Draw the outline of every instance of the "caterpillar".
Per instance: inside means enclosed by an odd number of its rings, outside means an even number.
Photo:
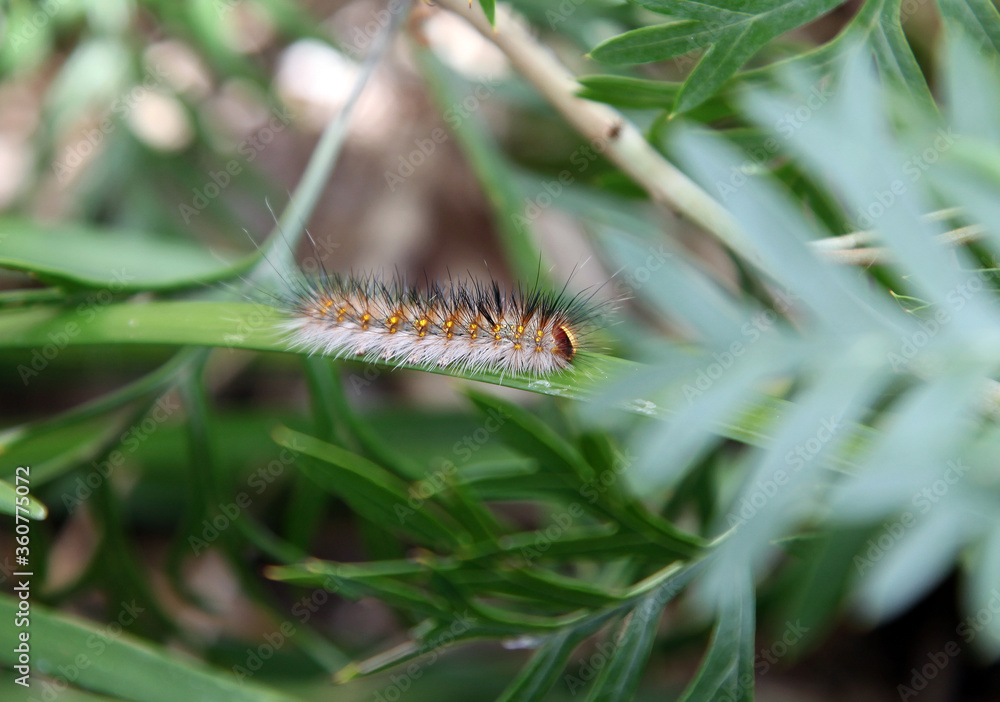
[[[285,281],[285,292],[276,298],[278,308],[287,319],[280,325],[293,348],[323,355],[403,363],[427,367],[445,367],[474,372],[485,371],[541,377],[565,371],[578,362],[581,350],[588,348],[600,306],[591,302],[594,295],[554,293],[519,285],[509,292],[498,282],[450,281],[446,284],[428,282],[424,287],[408,286],[398,273],[387,282],[374,275],[343,275],[324,272],[314,278],[299,274]]]

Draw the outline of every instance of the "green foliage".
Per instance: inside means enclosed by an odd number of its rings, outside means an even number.
[[[674,105],[675,112],[683,112],[697,106],[713,95],[751,58],[776,37],[818,17],[841,4],[840,0],[775,0],[753,3],[749,12],[743,2],[709,3],[668,0],[644,0],[638,3],[653,12],[674,17],[677,21],[633,30],[605,41],[591,51],[591,56],[597,60],[612,64],[639,64],[670,59],[700,49],[707,49],[681,87]]]
[[[288,702],[294,698],[242,681],[237,681],[225,673],[194,664],[173,652],[127,636],[122,637],[120,631],[143,613],[143,607],[126,602],[117,614],[117,631],[83,622],[36,605],[31,612],[31,639],[36,642],[35,659],[41,672],[57,674],[59,666],[72,673],[73,682],[84,688],[126,699],[148,702],[165,702],[179,698],[206,701],[224,699],[236,702]],[[17,604],[16,598],[0,595],[0,614],[9,622],[14,621]],[[16,627],[4,626],[0,640],[5,649],[14,650],[18,644]],[[47,694],[55,694],[56,687],[50,686]]]
[[[989,2],[939,0],[943,34],[934,50],[914,51],[900,0],[867,0],[827,43],[807,48],[787,36],[841,3],[812,0],[759,3],[643,1],[636,6],[524,3],[523,12],[562,46],[620,71],[581,78],[577,96],[626,109],[660,159],[675,161],[738,225],[754,261],[708,242],[704,258],[677,242],[679,225],[649,203],[651,184],[619,172],[607,149],[628,148],[606,133],[602,155],[576,167],[583,144],[514,78],[491,87],[491,98],[563,137],[553,162],[578,168],[557,182],[544,162],[495,137],[481,114],[448,125],[484,193],[507,264],[523,278],[544,274],[542,223],[524,213],[543,191],[622,283],[620,323],[604,331],[614,352],[582,354],[576,370],[544,379],[371,362],[363,371],[428,372],[529,393],[544,402],[530,408],[464,387],[465,406],[443,413],[408,404],[389,410],[355,409],[341,375],[358,382],[357,364],[289,354],[274,310],[260,303],[220,301],[217,282],[282,276],[289,261],[268,247],[273,272],[243,250],[234,198],[212,200],[194,227],[182,226],[168,196],[205,178],[198,161],[220,159],[202,133],[182,158],[149,152],[119,124],[78,208],[80,222],[43,226],[28,219],[28,201],[0,217],[0,266],[38,280],[0,294],[0,349],[11,377],[27,385],[96,348],[100,369],[126,362],[140,377],[85,403],[23,422],[0,433],[0,513],[13,514],[25,496],[41,564],[47,536],[85,504],[100,537],[77,581],[35,595],[32,632],[39,671],[55,677],[106,632],[56,611],[81,593],[100,592],[105,602],[135,602],[150,613],[127,635],[111,639],[73,686],[126,699],[305,699],[316,694],[292,682],[334,674],[346,696],[368,694],[367,681],[437,659],[445,649],[475,640],[531,649],[521,668],[492,673],[499,700],[529,701],[585,692],[591,701],[643,698],[650,662],[705,647],[697,672],[674,691],[683,702],[753,699],[759,652],[786,622],[805,622],[806,634],[784,664],[818,646],[842,615],[873,626],[904,614],[954,571],[960,575],[963,617],[989,610],[1000,575],[998,328],[996,221],[1000,221],[1000,16]],[[192,608],[208,610],[184,579],[184,563],[211,550],[234,573],[242,595],[283,632],[299,595],[379,600],[408,630],[407,642],[393,648],[344,636],[320,622],[295,619],[293,642],[258,680],[233,682],[255,642],[204,642],[165,603],[135,559],[140,529],[164,535],[169,585]],[[92,99],[140,80],[125,2],[117,13],[67,11],[28,36],[24,6],[15,2],[7,21],[1,64],[8,78],[41,65],[60,41],[75,41],[47,99],[44,119],[55,126]],[[146,2],[150,17],[191,44],[215,75],[240,79],[273,100],[259,67],[234,47],[211,2]],[[211,364],[234,349],[257,350],[264,372],[305,376],[310,408],[235,411],[213,397]],[[372,50],[347,105],[323,135],[279,228],[294,246],[336,163],[356,100],[402,18],[396,16]],[[477,92],[428,46],[414,46],[415,65],[442,114]],[[319,37],[313,21],[292,3],[272,0],[258,4],[288,40]],[[357,535],[354,560],[315,557],[314,547],[330,527]],[[1000,657],[1000,623],[993,617],[970,640],[984,660]],[[177,659],[164,644],[178,640],[214,667]],[[14,630],[3,626],[0,663],[14,665]],[[132,480],[122,488],[100,472],[125,461]],[[32,464],[31,495],[18,488],[15,466]],[[244,196],[272,194],[269,185],[248,176]],[[11,621],[17,601],[3,596],[0,619]],[[837,265],[848,252],[868,266]],[[233,238],[220,247],[213,224]],[[491,25],[497,8],[480,1]]]

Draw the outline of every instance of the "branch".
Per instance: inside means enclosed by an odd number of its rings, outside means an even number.
[[[872,231],[860,231],[837,237],[832,237],[811,242],[815,251],[825,259],[836,264],[869,266],[888,263],[891,259],[891,251],[883,247],[853,248],[857,246],[869,243],[875,239],[876,233]],[[978,224],[963,227],[940,234],[934,239],[944,247],[957,247],[979,239],[986,233],[986,228]]]
[[[653,199],[688,218],[739,255],[769,275],[765,263],[729,211],[667,160],[648,143],[640,131],[621,114],[609,106],[577,97],[578,83],[575,77],[548,49],[537,42],[503,4],[496,7],[496,28],[491,26],[479,6],[469,7],[467,0],[435,0],[437,4],[463,17],[504,53],[515,67],[583,137],[595,145],[603,145],[605,156],[645,189]]]

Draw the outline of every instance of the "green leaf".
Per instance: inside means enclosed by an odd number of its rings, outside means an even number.
[[[189,657],[181,658],[171,651],[139,640],[127,633],[109,636],[109,627],[99,627],[52,611],[36,602],[30,604],[30,630],[13,625],[19,601],[4,594],[0,599],[0,617],[5,624],[0,629],[0,661],[9,667],[17,663],[16,647],[19,633],[30,633],[29,643],[32,665],[36,671],[65,680],[65,670],[73,671],[72,683],[83,688],[138,702],[174,702],[179,699],[195,702],[211,702],[222,699],[234,702],[291,702],[298,699],[247,681],[239,681],[229,672],[224,673],[192,662]],[[130,611],[131,603],[122,603],[119,623],[133,622],[143,613]],[[86,659],[86,665],[80,664],[81,658]]]
[[[718,37],[713,29],[701,26],[698,21],[680,21],[671,23],[639,28],[611,38],[601,43],[590,52],[591,57],[599,61],[615,65],[642,64],[672,58],[703,47],[717,41]]]
[[[15,486],[6,481],[0,480],[0,513],[18,515],[18,499],[26,500],[26,504],[22,504],[20,514],[24,515],[26,513],[29,518],[37,520],[44,520],[48,514],[47,507],[25,491],[23,495],[19,494]],[[18,480],[16,474],[14,480]]]
[[[619,595],[609,592],[607,588],[590,585],[581,580],[560,575],[554,572],[541,570],[514,569],[499,571],[500,575],[508,581],[521,587],[527,593],[531,593],[540,598],[554,598],[558,601],[566,604],[594,609],[607,606],[621,599]]]
[[[662,611],[666,603],[657,593],[643,598],[633,610],[627,619],[623,629],[614,644],[614,652],[609,662],[602,670],[588,698],[588,702],[613,702],[632,699],[638,686],[641,676],[651,652]]]
[[[566,628],[553,635],[539,648],[497,702],[534,702],[542,700],[555,683],[573,651],[582,641],[594,633],[607,617],[601,617],[580,626]]]
[[[279,425],[272,433],[276,442],[289,449],[321,460],[329,465],[321,468],[304,463],[299,464],[300,469],[324,489],[342,498],[360,515],[371,521],[394,531],[419,539],[427,546],[455,545],[457,526],[444,523],[448,515],[435,516],[436,506],[428,500],[415,509],[409,506],[411,496],[406,483],[381,467],[363,458],[338,447]]]
[[[158,302],[146,304],[114,304],[81,312],[54,306],[46,306],[0,311],[0,348],[40,349],[53,344],[53,338],[66,339],[65,343],[76,345],[142,344],[212,346],[290,353],[289,345],[276,327],[284,317],[274,308],[246,303]],[[607,378],[636,381],[608,405],[647,416],[669,417],[680,410],[679,406],[660,406],[641,395],[650,390],[646,365],[595,354],[581,359],[581,369],[539,379],[486,372],[457,371],[449,368],[412,366],[395,362],[373,361],[371,365],[388,370],[403,368],[459,377],[569,399],[592,400]],[[758,395],[746,407],[734,408],[733,416],[716,429],[723,436],[755,445],[766,445],[774,424],[793,405],[785,401]],[[858,434],[859,441],[867,440],[865,427],[853,426],[850,431]],[[27,356],[21,366],[31,362]]]
[[[887,535],[892,539],[891,547],[873,563],[869,560],[859,587],[858,609],[863,618],[872,623],[884,622],[897,616],[923,598],[953,570],[956,557],[965,543],[985,519],[969,513],[968,502],[963,503],[952,494],[930,508],[926,515],[917,518],[916,523],[899,521],[892,522],[874,538],[881,539]],[[904,532],[899,536],[888,530],[893,527]],[[924,503],[930,504],[925,496]]]
[[[584,88],[577,93],[579,97],[614,105],[621,107],[671,109],[681,86],[676,83],[610,75],[581,76],[578,81]]]
[[[640,4],[653,11],[679,18],[680,21],[633,30],[605,41],[591,51],[593,59],[613,64],[638,64],[673,58],[699,48],[709,47],[683,84],[673,109],[675,113],[685,112],[707,100],[754,55],[772,39],[816,18],[841,4],[842,0],[769,0],[752,4],[753,10],[743,9],[747,4],[733,0],[713,3],[687,0],[641,0]]]
[[[563,439],[545,423],[540,421],[521,407],[494,397],[470,390],[466,394],[482,414],[497,425],[496,431],[508,444],[527,456],[534,458],[546,469],[573,476],[584,484],[594,478],[594,471],[577,449]]]
[[[545,552],[539,552],[536,558],[540,561],[571,558],[578,558],[597,561],[619,560],[624,552],[637,558],[644,558],[660,562],[674,558],[674,552],[651,542],[642,535],[631,533],[619,533],[616,526],[599,526],[565,530],[559,538],[546,542]],[[462,557],[467,560],[495,558],[498,553],[520,555],[523,550],[537,549],[538,532],[533,531],[504,536],[499,541],[499,549],[493,542],[473,545]]]
[[[0,348],[42,349],[52,345],[143,344],[210,346],[291,352],[290,345],[277,326],[284,318],[278,310],[263,304],[195,302],[157,302],[146,304],[117,304],[89,306],[83,309],[68,309],[53,305],[0,311]],[[611,370],[602,368],[607,361],[613,366],[626,362],[594,355],[586,358],[581,354],[581,362],[586,364],[586,373],[571,371],[541,379],[489,372],[462,371],[434,366],[420,367],[398,362],[372,361],[370,365],[389,370],[407,368],[471,379],[562,397],[582,397],[590,392],[586,388],[600,382]],[[33,374],[31,359],[26,357],[21,365]]]
[[[719,699],[731,700],[735,702],[753,702],[754,668],[755,603],[752,585],[748,582],[736,582],[733,593],[721,603],[708,651],[695,677],[678,702],[706,702]]]
[[[495,0],[479,0],[480,5],[490,24],[495,26]]]
[[[943,75],[945,98],[949,122],[963,137],[990,141],[994,144],[1000,143],[1000,126],[992,116],[1000,112],[1000,56],[994,55],[989,61],[981,57],[959,31],[952,30],[947,36]],[[977,144],[974,150],[979,154],[981,145]],[[994,158],[988,158],[988,162],[995,163]],[[990,9],[996,14],[995,9],[990,4]]]
[[[255,252],[238,260],[224,262],[203,247],[182,240],[162,238],[145,233],[116,230],[102,230],[76,225],[43,226],[20,220],[5,219],[0,222],[0,267],[29,272],[48,282],[107,290],[113,293],[176,289],[229,278],[249,269],[259,258]]]
[[[983,48],[987,48],[991,50],[994,56],[1000,55],[1000,14],[991,0],[939,0],[937,4],[946,26],[951,30],[959,28],[971,37],[975,37]]]
[[[1000,581],[1000,523],[995,522],[976,549],[970,549],[972,552],[964,565],[963,612],[974,620],[985,612],[996,610],[998,597],[997,585]],[[1000,618],[992,615],[989,620],[982,628],[981,635],[976,636],[973,645],[987,660],[994,661],[1000,656]]]
[[[878,23],[871,33],[869,40],[873,47],[880,74],[887,79],[887,83],[895,86],[912,97],[925,110],[936,111],[936,104],[928,86],[922,70],[915,57],[903,30],[900,17],[902,0],[885,0],[885,4],[880,15]]]
[[[401,580],[399,576],[420,575],[427,573],[426,565],[416,563],[393,561],[385,561],[357,564],[346,564],[323,561],[312,561],[298,565],[270,567],[266,570],[267,577],[304,586],[319,587],[352,599],[375,597],[390,605],[432,617],[448,616],[449,604],[442,598],[426,590]]]
[[[610,491],[603,484],[600,491],[596,486],[597,472],[576,449],[545,424],[520,407],[470,390],[468,396],[481,411],[496,422],[498,432],[505,442],[523,453],[536,459],[540,465],[566,479],[567,485],[576,489],[582,500],[577,503],[589,510],[616,521],[628,528],[644,534],[659,545],[672,550],[677,558],[686,558],[695,555],[702,545],[701,540],[629,500],[619,500],[620,488]],[[613,476],[615,467],[602,465],[601,477]],[[602,493],[604,499],[597,499]]]

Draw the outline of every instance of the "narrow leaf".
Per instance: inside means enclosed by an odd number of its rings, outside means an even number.
[[[722,602],[707,653],[696,675],[678,702],[706,702],[710,700],[723,699],[738,702],[753,702],[754,675],[753,668],[754,656],[755,604],[752,586],[748,582],[736,584],[733,595]]]
[[[0,513],[25,516],[32,519],[39,520],[46,519],[48,512],[46,506],[27,493],[26,489],[21,492],[18,491],[18,487],[25,488],[22,484],[16,486],[6,481],[0,480]],[[13,480],[17,481],[16,474]]]
[[[455,527],[448,525],[434,514],[434,507],[428,500],[416,510],[409,506],[410,498],[407,484],[381,467],[364,458],[333,445],[284,427],[277,427],[272,434],[276,442],[289,449],[324,461],[328,466],[321,467],[302,462],[298,466],[322,488],[342,498],[360,515],[377,524],[420,540],[426,545],[435,546],[456,543]]]
[[[179,657],[173,651],[138,640],[127,633],[110,636],[108,627],[100,627],[54,612],[38,603],[31,603],[30,630],[14,625],[19,601],[3,594],[0,598],[0,618],[5,624],[0,627],[0,661],[9,667],[17,664],[19,633],[30,633],[29,643],[32,663],[36,671],[65,681],[66,671],[73,671],[72,683],[83,688],[138,702],[175,702],[180,699],[190,702],[210,702],[223,699],[234,702],[293,702],[295,698],[248,681],[237,681],[231,673],[224,673]],[[134,621],[143,612],[128,609],[135,603],[125,603],[119,616],[122,624]],[[86,659],[86,665],[80,664],[81,657]]]

